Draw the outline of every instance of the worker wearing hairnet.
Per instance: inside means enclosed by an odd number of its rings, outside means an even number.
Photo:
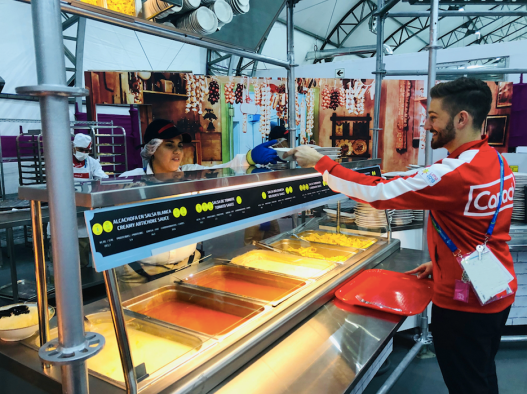
[[[177,129],[171,121],[162,119],[156,119],[147,127],[143,139],[145,144],[141,151],[141,155],[145,163],[144,167],[122,173],[121,177],[161,174],[182,171],[192,171],[206,169],[229,168],[240,168],[244,170],[255,164],[263,165],[271,163],[276,164],[279,160],[276,151],[270,148],[277,140],[266,142],[257,146],[245,154],[239,154],[231,161],[227,163],[213,166],[204,166],[196,164],[181,165],[184,144],[192,141],[191,136]],[[128,290],[135,284],[148,282],[170,272],[198,262],[201,257],[195,243],[187,246],[153,256],[128,265],[122,266],[118,271],[121,290]]]

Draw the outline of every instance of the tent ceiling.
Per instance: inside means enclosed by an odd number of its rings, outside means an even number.
[[[295,26],[325,40],[315,40],[315,45],[320,49],[324,49],[324,42],[338,46],[348,47],[375,44],[376,40],[375,34],[371,33],[368,24],[373,6],[377,1],[373,0],[302,0],[295,7],[294,14]],[[442,18],[439,24],[439,34],[443,47],[454,47],[515,40],[527,37],[527,17],[471,17],[460,17],[458,18]],[[393,48],[395,53],[417,52],[423,50],[428,45],[428,18],[397,18],[387,17],[385,24],[385,42]],[[504,10],[527,10],[526,1],[507,3],[486,1],[486,6],[480,1],[475,1],[473,5],[463,0],[465,11]],[[429,5],[420,1],[413,5],[405,1],[397,4],[392,10],[393,12],[416,11],[429,11]],[[440,9],[448,10],[452,3],[440,2]],[[298,61],[304,58],[305,53],[296,53]],[[286,18],[285,9],[280,16],[281,20]],[[330,44],[327,48],[334,47]],[[336,58],[337,61],[344,58]]]

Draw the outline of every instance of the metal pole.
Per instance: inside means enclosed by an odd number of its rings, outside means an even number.
[[[33,243],[35,262],[36,290],[38,308],[38,312],[40,336],[40,346],[42,346],[50,340],[49,325],[49,319],[46,274],[45,269],[44,246],[43,229],[41,209],[41,202],[32,200],[30,203],[31,205],[31,210],[33,239]],[[49,367],[49,364],[44,363],[45,367]]]
[[[84,87],[83,80],[83,68],[84,46],[85,42],[86,22],[86,18],[80,17],[77,24],[76,50],[75,57],[75,86],[80,88]],[[76,102],[80,111],[82,112],[82,105],[83,97],[77,97]]]
[[[293,149],[297,146],[296,135],[296,108],[295,104],[296,100],[296,84],[294,66],[295,57],[294,54],[294,20],[293,15],[294,7],[293,0],[287,0],[287,59],[290,66],[287,71],[288,97],[288,118],[289,140],[289,148]],[[296,163],[294,160],[290,162],[290,168],[296,168]]]
[[[383,59],[384,53],[383,54],[384,28],[384,20],[381,14],[376,16],[377,20],[376,24],[377,32],[376,66],[375,77],[375,86],[374,109],[374,119],[372,141],[372,158],[374,159],[378,158],[378,144],[380,127],[380,118],[381,96],[384,67]],[[383,0],[378,0],[378,9],[382,9]]]
[[[485,68],[481,68],[473,69],[436,69],[436,75],[461,75],[459,76],[467,75],[490,74],[496,74],[500,75],[505,74],[520,74],[527,73],[527,69],[518,69],[496,68]],[[385,76],[410,76],[425,75],[429,75],[429,70],[393,70],[391,71],[385,71]]]
[[[438,27],[438,20],[439,0],[432,0],[430,15],[430,37],[428,49],[429,51],[428,80],[427,108],[430,109],[431,98],[430,91],[435,86],[436,78],[437,49]],[[430,142],[430,134],[425,130],[425,166],[430,166],[433,161],[432,150]],[[424,214],[423,233],[422,238],[422,248],[423,252],[426,252],[428,247],[427,242],[427,231],[429,215],[429,211],[425,211]]]
[[[513,335],[509,336],[502,336],[501,338],[501,342],[527,342],[527,335]]]
[[[386,4],[382,6],[378,3],[378,12],[377,10],[374,14],[374,16],[379,16],[383,17],[384,15],[388,13],[388,11],[394,7],[398,2],[399,4],[399,0],[391,0],[386,3]]]
[[[527,16],[527,11],[517,11],[511,10],[509,11],[439,11],[438,14],[439,17],[491,17],[496,16],[496,17],[519,16]],[[416,11],[412,12],[387,12],[386,17],[396,18],[403,17],[415,18],[420,17],[428,17],[431,13],[428,11]]]
[[[40,106],[46,163],[47,188],[50,197],[49,204],[52,242],[52,248],[56,291],[58,326],[58,338],[61,346],[69,348],[80,346],[85,342],[78,242],[76,230],[77,226],[74,192],[68,97],[50,94],[48,90],[40,99]],[[66,87],[66,76],[60,6],[59,0],[33,0],[31,3],[38,83],[51,89],[56,86],[56,91]],[[85,360],[62,367],[62,377],[63,393],[88,394],[87,370]]]
[[[12,287],[12,292],[13,302],[17,304],[19,300],[18,289],[18,283],[16,262],[14,244],[13,227],[6,228],[6,237],[7,249],[9,253],[10,268],[10,272]]]
[[[341,232],[341,202],[340,199],[337,203],[337,216],[336,231],[339,235]]]
[[[377,394],[385,394],[389,392],[392,387],[396,382],[409,365],[419,352],[423,346],[423,342],[418,341],[411,349],[395,369],[382,386],[377,392]]]
[[[118,346],[121,360],[122,367],[126,385],[127,393],[132,394],[137,393],[137,381],[130,348],[122,307],[121,299],[118,287],[117,277],[114,269],[104,271],[104,276],[107,294],[111,311]]]

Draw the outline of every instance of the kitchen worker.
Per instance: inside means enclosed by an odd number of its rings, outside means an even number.
[[[434,283],[432,315],[433,339],[438,362],[450,394],[498,394],[498,384],[494,359],[499,347],[501,334],[514,299],[514,294],[482,306],[468,284],[456,256],[471,253],[488,238],[487,247],[514,278],[508,285],[515,294],[517,287],[512,258],[507,244],[513,204],[514,177],[506,162],[488,143],[487,138],[481,138],[482,126],[491,108],[492,96],[490,89],[484,82],[470,78],[461,78],[454,81],[439,84],[431,89],[431,101],[425,128],[432,133],[431,145],[433,149],[444,147],[450,152],[448,157],[412,175],[389,180],[364,175],[343,167],[305,145],[292,150],[287,155],[293,155],[302,167],[315,167],[334,191],[343,193],[358,201],[367,203],[378,209],[418,209],[431,210],[428,225],[428,248],[432,261],[407,272],[425,278],[432,274]],[[494,231],[489,225],[498,211]]]
[[[72,145],[72,155],[74,179],[78,181],[85,180],[98,180],[102,178],[108,178],[108,175],[103,171],[99,161],[89,156],[92,146],[92,139],[86,134],[79,133],[75,135]],[[80,262],[81,269],[89,267],[89,260],[90,248],[88,234],[83,216],[77,218],[78,242],[79,246]],[[48,222],[47,232],[49,237],[51,235],[50,226]],[[52,255],[49,253],[50,259]]]
[[[275,164],[280,160],[276,152],[269,147],[278,141],[272,140],[259,145],[245,154],[239,154],[231,161],[227,163],[213,166],[204,166],[196,164],[181,165],[184,143],[191,143],[191,136],[178,130],[170,120],[156,119],[148,125],[143,138],[145,144],[140,154],[146,163],[145,167],[125,172],[121,177],[168,173],[208,169],[229,168],[245,170],[252,165],[256,164],[263,165],[271,163]],[[165,275],[173,271],[198,262],[201,256],[196,249],[196,244],[191,245],[156,255],[128,265],[122,266],[119,270],[119,278],[121,282],[121,290],[127,290],[135,285],[148,282]]]
[[[89,156],[92,146],[92,139],[86,134],[79,133],[75,135],[73,142],[73,166],[74,178],[97,180],[104,178],[108,178],[108,175],[103,171],[99,161]]]

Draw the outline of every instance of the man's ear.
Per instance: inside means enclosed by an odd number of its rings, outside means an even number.
[[[462,129],[469,125],[472,121],[472,117],[470,116],[468,112],[463,110],[464,111],[459,112],[455,120],[455,127],[458,129]]]

